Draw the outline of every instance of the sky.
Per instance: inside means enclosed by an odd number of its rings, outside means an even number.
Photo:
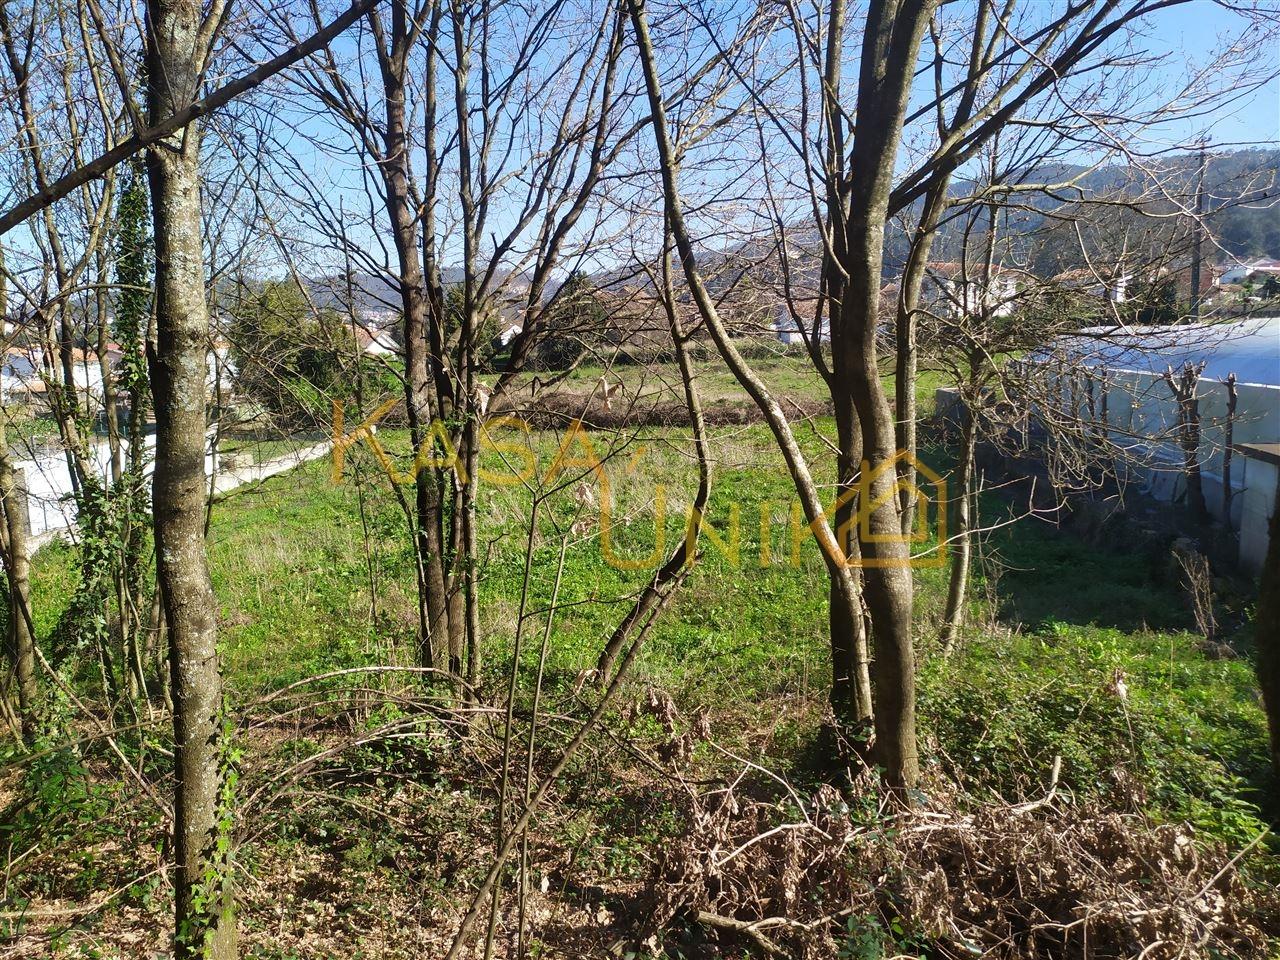
[[[1156,61],[1135,72],[1134,81],[1155,92],[1178,89],[1188,74],[1187,64],[1207,61],[1226,38],[1238,35],[1245,22],[1241,15],[1212,0],[1191,0],[1144,20],[1143,35],[1135,41],[1160,55]],[[1234,95],[1205,117],[1171,123],[1151,133],[1152,148],[1188,145],[1206,136],[1215,147],[1226,148],[1252,145],[1280,147],[1280,79],[1272,79],[1266,86]],[[313,152],[304,139],[283,134],[279,146],[298,158],[300,166],[314,172],[316,181],[332,186],[336,195],[345,191],[362,192],[360,171],[355,157],[349,166],[343,156],[324,156]],[[1256,63],[1276,65],[1280,60],[1280,52],[1275,41],[1256,44],[1250,52]],[[1280,0],[1241,0],[1258,4],[1269,3],[1275,19],[1280,20]],[[337,45],[339,50],[351,51],[350,37],[344,37]],[[1024,0],[1028,5],[1049,2],[1045,0]],[[505,212],[495,211],[495,219],[501,221]],[[729,5],[746,0],[722,0]],[[703,0],[713,6],[717,0]],[[22,244],[16,236],[9,240]]]
[[[1184,78],[1186,56],[1200,61],[1207,58],[1218,45],[1239,33],[1243,21],[1240,15],[1211,0],[1194,0],[1190,3],[1173,7],[1152,18],[1150,36],[1153,48],[1169,50],[1176,55],[1169,57],[1169,67],[1155,71],[1157,78],[1175,83]],[[1273,78],[1267,85],[1219,108],[1206,122],[1182,125],[1171,132],[1180,138],[1191,139],[1191,134],[1207,133],[1216,144],[1251,144],[1280,146],[1280,78]],[[1274,65],[1280,58],[1280,50],[1274,42],[1255,50],[1257,57]],[[1280,0],[1259,0],[1258,5],[1280,20]]]
[[[1248,22],[1242,15],[1211,0],[1194,0],[1144,18],[1132,43],[1150,52],[1154,59],[1133,71],[1132,81],[1146,91],[1145,101],[1153,102],[1182,87],[1197,65],[1205,65],[1225,44],[1238,38]],[[1273,79],[1264,86],[1253,90],[1237,89],[1206,115],[1174,121],[1143,131],[1139,152],[1160,153],[1169,149],[1185,148],[1204,138],[1217,148],[1232,149],[1250,145],[1280,147],[1280,79]],[[1280,50],[1274,42],[1264,42],[1259,34],[1252,43],[1248,60],[1251,65],[1280,67]],[[335,177],[335,186],[356,187],[357,177],[338,173],[331,157],[318,164],[323,177]],[[1062,161],[1091,163],[1091,157],[1059,156]],[[1280,21],[1280,0],[1271,0],[1275,17]],[[734,168],[733,157],[726,156],[725,170]],[[504,212],[494,209],[494,217],[501,222]],[[722,171],[708,174],[712,178],[729,175]],[[916,85],[926,89],[931,85],[924,80]],[[1028,0],[1030,6],[1047,0]]]

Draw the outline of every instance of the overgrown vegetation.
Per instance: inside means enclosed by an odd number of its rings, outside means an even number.
[[[384,668],[413,665],[413,558],[402,534],[403,512],[373,458],[359,454],[336,486],[324,460],[241,490],[215,507],[209,542],[228,692],[243,754],[238,863],[248,876],[241,924],[249,956],[310,958],[356,949],[377,956],[412,956],[440,948],[459,890],[477,881],[488,855],[474,840],[494,813],[491,773],[501,742],[496,721],[451,719],[414,694],[413,679]],[[952,658],[922,651],[923,809],[980,820],[919,848],[922,884],[953,843],[1013,843],[1001,806],[1052,799],[1040,812],[1020,815],[1056,851],[1056,832],[1175,829],[1152,844],[1193,842],[1200,858],[1243,853],[1235,897],[1246,944],[1268,923],[1269,839],[1257,840],[1271,817],[1264,725],[1247,659],[1207,659],[1173,571],[1136,562],[1123,545],[1096,547],[1030,520],[989,534],[970,621]],[[717,485],[706,517],[726,542],[732,507],[741,511],[738,562],[708,546],[641,658],[597,745],[571,768],[560,796],[533,828],[538,871],[529,908],[541,950],[587,956],[624,942],[640,957],[654,929],[628,905],[633,896],[667,898],[671,919],[658,939],[674,957],[716,943],[763,949],[742,931],[690,926],[691,910],[727,904],[669,876],[670,854],[706,827],[687,790],[691,784],[734,784],[744,812],[727,817],[724,852],[799,815],[788,791],[808,799],[827,778],[820,748],[826,711],[824,570],[810,537],[792,560],[788,479],[772,465],[763,426],[716,429]],[[161,843],[162,820],[147,798],[114,782],[111,749],[79,720],[86,741],[57,747],[8,788],[14,800],[3,838],[11,857],[29,851],[11,902],[73,903],[118,882],[128,887],[100,913],[76,917],[63,955],[168,908],[154,878],[129,873],[133,858]],[[616,601],[647,576],[604,563],[596,525],[569,546],[545,668],[546,740],[538,745],[534,770],[548,762],[584,707],[583,679],[616,617]],[[863,786],[846,797],[856,838],[839,867],[870,883],[877,858],[907,885],[848,914],[844,942],[818,937],[808,956],[880,956],[962,950],[964,941],[926,917],[922,889],[881,844],[897,829]],[[658,484],[666,488],[665,542],[679,538],[688,474],[683,431],[649,428],[607,459],[616,514],[611,549],[622,558],[641,558],[654,548],[653,503]],[[506,675],[521,588],[529,492],[522,486],[488,483],[481,487],[485,688],[493,691]],[[581,506],[568,490],[547,503],[535,543],[530,592],[536,609],[553,591],[561,531],[581,517]],[[42,632],[79,574],[75,550],[52,546],[37,557],[34,588]],[[1151,848],[1134,863],[1160,910],[1181,910],[1161,876],[1203,885],[1208,873],[1143,874]],[[119,734],[116,746],[163,781],[163,766],[147,730]],[[920,575],[924,631],[941,610],[946,576],[940,569]],[[544,473],[553,467],[564,434],[547,431],[524,440]],[[34,917],[9,929],[53,931],[73,923]],[[769,515],[768,564],[761,563],[761,504]],[[527,648],[522,673],[531,689],[538,651]],[[403,434],[381,432],[387,449],[404,451]],[[490,451],[483,466],[500,476],[503,460]],[[606,457],[610,436],[594,433],[590,440]],[[820,420],[803,442],[819,446]],[[1123,923],[1095,940],[1126,936]],[[382,673],[334,675],[382,665]],[[945,449],[927,455],[945,466]]]
[[[798,960],[1218,960],[1263,960],[1280,944],[1274,821],[1280,748],[1280,499],[1258,593],[1228,568],[1257,561],[1257,543],[1235,533],[1230,455],[1268,414],[1253,371],[1280,282],[1266,260],[1215,277],[1210,250],[1255,250],[1277,236],[1260,213],[1274,192],[1275,155],[1209,149],[1280,78],[1280,20],[1263,0],[1197,8],[1197,36],[1169,29],[1183,0],[702,4],[633,0],[504,4],[481,0],[263,4],[0,1],[0,183],[0,560],[3,566],[0,776],[0,948],[5,955],[122,960],[318,960],[322,958]],[[1166,478],[1187,508],[1138,510],[1123,495]],[[1251,468],[1238,513],[1258,514]]]

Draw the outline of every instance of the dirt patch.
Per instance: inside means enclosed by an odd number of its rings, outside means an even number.
[[[687,407],[683,403],[675,401],[641,402],[626,404],[615,402],[606,407],[603,399],[572,394],[549,394],[535,403],[503,409],[499,415],[518,417],[535,429],[563,429],[575,421],[580,421],[589,429],[614,430],[643,427],[688,427],[690,422]],[[703,409],[704,420],[711,426],[745,425],[764,422],[763,414],[754,403],[746,399],[726,399],[707,403]],[[783,399],[784,409],[793,420],[832,415],[832,407],[829,401]]]

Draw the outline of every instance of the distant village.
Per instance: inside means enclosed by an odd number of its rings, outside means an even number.
[[[1184,322],[1191,316],[1185,309],[1195,298],[1192,266],[1144,271],[1095,265],[1065,270],[1046,280],[1026,270],[940,260],[927,265],[921,288],[920,311],[948,319],[983,310],[993,317],[1005,317],[1055,300],[1085,317],[1125,316],[1124,305],[1143,304],[1126,316],[1130,322]],[[3,362],[0,368],[0,403],[27,407],[33,413],[47,412],[49,382],[73,383],[79,395],[100,403],[106,378],[124,355],[118,343],[108,342],[101,351],[86,336],[71,345],[48,344],[28,318],[11,317],[5,320]],[[787,296],[760,284],[742,285],[722,278],[726,311],[735,335],[775,340],[783,346],[799,344],[816,331],[802,330],[796,318],[811,316],[815,293],[797,287]],[[1270,302],[1280,307],[1280,259],[1266,257],[1202,265],[1198,311],[1203,319],[1226,318],[1265,310]],[[659,301],[643,284],[613,283],[590,292],[605,320],[605,329],[594,331],[602,343],[636,350],[663,345],[668,332]],[[373,359],[391,359],[401,354],[398,311],[376,302],[347,312],[351,345],[363,356]],[[207,358],[210,396],[234,394],[238,372],[231,336],[232,319],[215,314]],[[500,353],[522,332],[522,305],[528,294],[528,285],[510,277],[492,320],[493,349]],[[881,290],[882,325],[889,323],[899,296],[899,283],[889,282]],[[825,318],[817,337],[830,339]],[[1162,316],[1156,307],[1162,301],[1168,309]],[[1153,288],[1164,292],[1152,299]]]

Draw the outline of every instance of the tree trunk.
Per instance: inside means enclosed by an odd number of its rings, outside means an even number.
[[[869,671],[868,632],[861,597],[861,571],[851,563],[849,569],[829,578],[829,637],[832,660],[832,687],[830,700],[834,715],[843,722],[867,726],[873,717],[873,704]],[[861,455],[860,429],[849,399],[832,392],[840,449],[852,455],[838,457],[836,501],[834,513],[835,536],[846,556],[856,556],[857,540],[851,524],[856,523],[856,481]],[[842,85],[842,46],[846,14],[844,0],[833,0],[829,11],[823,76],[826,95],[823,100],[827,134],[825,159],[829,169],[838,169],[846,152],[846,119],[837,97]],[[848,190],[837,176],[826,180],[826,213],[829,248],[824,250],[821,280],[827,303],[828,323],[832,323],[844,296],[844,276],[832,261],[844,259],[844,225],[848,216]],[[810,346],[817,365],[822,363],[819,342]]]
[[[811,529],[821,548],[833,589],[841,603],[850,611],[860,611],[861,601],[857,581],[827,515],[807,461],[780,406],[765,383],[738,351],[702,278],[678,192],[679,163],[667,127],[666,111],[643,3],[633,0],[628,5],[644,75],[655,140],[659,155],[668,222],[692,297],[704,324],[723,360],[763,415],[783,457]],[[847,677],[847,665],[835,662],[832,670]],[[832,291],[833,285],[824,278],[824,288]]]
[[[463,450],[458,453],[465,465],[466,482],[461,492],[459,507],[463,521],[463,551],[454,561],[463,578],[465,635],[466,679],[470,695],[477,691],[481,681],[482,652],[479,620],[478,569],[479,550],[476,511],[476,475],[479,465],[477,419],[479,412],[472,408],[468,421],[461,434]]]
[[[1223,428],[1222,504],[1223,525],[1230,534],[1232,527],[1231,515],[1233,495],[1231,484],[1232,476],[1232,464],[1234,437],[1234,426],[1238,402],[1238,390],[1236,373],[1231,372],[1225,382],[1227,394],[1227,408]]]
[[[1187,492],[1187,503],[1193,519],[1203,523],[1208,517],[1206,500],[1204,495],[1202,473],[1199,458],[1199,450],[1201,434],[1201,422],[1198,398],[1194,393],[1186,400],[1183,439]]]
[[[696,384],[696,374],[687,344],[687,334],[676,307],[672,275],[670,225],[668,220],[662,262],[662,301],[679,368],[699,470],[699,482],[691,507],[690,523],[686,525],[686,536],[664,565],[657,570],[627,615],[617,626],[598,658],[595,675],[596,684],[603,689],[610,683],[617,658],[637,627],[648,620],[696,557],[698,539],[710,494],[711,476],[706,427],[700,396]]]
[[[851,600],[843,596],[841,585],[837,579],[831,579],[829,585],[829,628],[832,659],[832,680],[831,703],[835,716],[843,722],[866,726],[872,721],[874,712],[870,673],[867,623],[863,611],[860,593]],[[857,477],[861,456],[860,427],[851,404],[845,399],[835,404],[839,449],[834,523],[837,538],[849,561],[851,580],[857,581],[856,559],[859,555],[859,543],[856,531],[858,521]]]
[[[173,706],[175,775],[174,836],[176,957],[229,960],[237,955],[228,855],[230,816],[220,768],[224,756],[221,677],[216,646],[215,601],[208,570],[204,536],[206,399],[209,322],[205,296],[199,168],[199,130],[193,125],[148,152],[147,163],[154,221],[157,342],[149,357],[156,416],[156,462],[153,483],[153,506],[158,574],[167,616]],[[186,0],[151,0],[148,7],[148,107],[152,124],[196,100],[209,39],[202,30],[201,7]]]
[[[917,452],[917,415],[916,388],[918,376],[918,360],[916,326],[920,295],[940,217],[946,206],[946,192],[950,182],[950,176],[942,176],[927,196],[903,273],[896,320],[895,386],[896,441],[899,453],[907,454],[897,464],[898,477],[904,482],[900,497],[900,528],[903,536],[909,536],[915,525],[915,499],[910,494],[908,483],[914,481],[914,465]]]
[[[1255,656],[1257,673],[1269,726],[1273,768],[1276,777],[1280,779],[1280,487],[1278,487],[1269,526],[1269,545],[1260,580],[1258,605],[1255,620]]]
[[[483,229],[484,189],[477,200],[473,168],[470,83],[472,27],[462,4],[455,0],[450,5],[455,69],[453,73],[454,110],[457,123],[458,200],[461,217],[463,278],[456,364],[459,387],[454,399],[454,414],[465,421],[456,434],[464,462],[470,467],[474,450],[475,402],[474,330],[483,299],[477,276],[479,244]],[[474,477],[469,469],[454,485],[456,548],[451,559],[451,601],[461,606],[451,608],[450,634],[451,662],[478,648],[478,618],[476,614],[476,565]],[[486,165],[484,138],[476,159],[482,175]],[[476,18],[482,21],[487,15],[487,10]]]
[[[1187,362],[1176,376],[1171,368],[1166,370],[1164,378],[1178,406],[1178,437],[1184,458],[1184,475],[1186,486],[1186,504],[1193,520],[1200,524],[1207,520],[1207,507],[1203,491],[1203,485],[1199,457],[1199,449],[1201,437],[1201,421],[1199,409],[1198,382],[1204,368],[1203,362],[1197,365]]]
[[[30,622],[30,600],[27,493],[21,472],[13,467],[4,432],[4,425],[0,422],[0,504],[3,508],[5,524],[6,568],[9,598],[9,644],[17,690],[19,717],[23,739],[29,745],[35,741],[37,722],[36,712],[37,686],[35,667],[35,645]]]
[[[832,320],[833,394],[849,397],[861,427],[863,490],[872,500],[861,507],[858,527],[865,597],[873,629],[876,758],[892,788],[913,787],[919,775],[915,725],[915,669],[912,630],[912,579],[909,544],[903,540],[897,487],[896,424],[881,381],[876,349],[884,234],[898,145],[918,50],[931,8],[928,0],[873,0],[867,14],[867,28],[863,38],[857,104],[858,124],[850,160],[850,214],[844,235],[845,296]],[[842,458],[855,452],[841,449]]]
[[[381,21],[376,12],[370,13],[370,21],[379,37],[379,55],[384,91],[385,117],[384,152],[380,167],[386,191],[385,199],[398,259],[406,374],[404,381],[409,432],[416,457],[422,443],[430,441],[433,397],[428,338],[428,304],[419,247],[419,220],[411,188],[409,137],[407,129],[405,75],[409,43],[409,26],[404,3],[392,4],[389,48],[383,44]],[[443,516],[438,478],[433,471],[415,466],[415,548],[418,619],[418,660],[421,666],[434,667],[443,652],[439,647],[450,632],[450,616],[447,603],[443,543]]]
[[[972,548],[971,535],[971,511],[973,496],[975,457],[977,430],[977,399],[971,398],[965,415],[956,481],[958,495],[952,500],[951,528],[940,532],[940,536],[949,536],[952,542],[949,586],[940,639],[943,652],[949,654],[954,648],[959,629],[963,624]]]
[[[97,316],[97,345],[99,374],[102,380],[103,410],[107,430],[110,455],[110,472],[112,486],[118,486],[123,475],[124,465],[119,416],[119,391],[109,355],[111,337],[106,292],[101,286],[95,293],[95,300]],[[100,283],[104,285],[110,282],[106,265],[105,251],[99,250],[97,260]]]
[[[10,656],[18,701],[18,718],[21,734],[26,743],[31,744],[36,736],[36,699],[38,694],[35,671],[35,649],[30,616],[30,603],[27,494],[21,472],[14,469],[5,431],[7,412],[0,411],[0,475],[0,510],[3,514],[4,526],[0,536],[5,551],[4,564],[8,583],[9,617],[8,652]],[[0,318],[8,317],[8,303],[4,251],[0,245]]]

